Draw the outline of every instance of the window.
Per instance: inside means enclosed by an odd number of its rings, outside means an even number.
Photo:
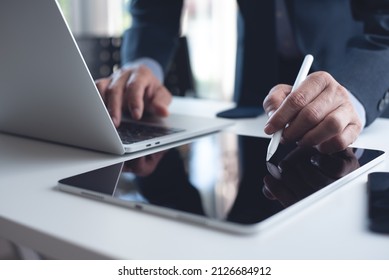
[[[126,6],[129,0],[58,0],[58,1],[72,31],[75,36],[83,36],[87,35],[112,37],[113,36],[120,36],[125,28],[127,28],[130,24],[130,17],[127,12]]]
[[[202,98],[207,98],[225,100],[231,100],[233,91],[236,49],[236,0],[185,0],[185,6],[182,21],[182,27],[183,35],[187,36],[189,44],[190,59],[198,96]],[[130,0],[58,0],[60,5],[75,36],[91,35],[98,36],[120,36],[124,30],[131,25],[131,19],[127,12],[126,6]]]
[[[236,38],[237,34],[236,25],[236,18],[237,8],[236,0],[225,0],[221,1],[213,0],[186,0],[184,15],[182,22],[182,28],[183,32],[188,38],[192,68],[197,86],[197,93],[199,97],[227,100],[231,100],[233,91],[234,81],[236,49]]]

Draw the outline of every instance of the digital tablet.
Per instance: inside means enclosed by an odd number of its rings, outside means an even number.
[[[337,189],[353,178],[382,161],[384,157],[384,151],[355,148],[349,148],[344,151],[330,155],[321,154],[315,148],[305,148],[294,145],[281,145],[270,161],[266,163],[266,156],[269,139],[223,132],[206,136],[186,144],[60,180],[58,186],[60,190],[146,212],[222,230],[238,233],[252,233],[304,211],[313,203]]]

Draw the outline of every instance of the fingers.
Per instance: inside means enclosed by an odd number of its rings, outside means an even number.
[[[105,98],[108,111],[110,115],[115,126],[117,127],[120,125],[122,113],[122,106],[124,95],[124,91],[127,81],[132,74],[131,70],[122,71],[120,70],[112,75],[111,83],[109,84]]]
[[[161,116],[168,116],[168,107],[171,102],[172,97],[169,91],[152,75],[151,71],[144,67],[140,67],[138,71],[132,75],[127,84],[126,91],[127,105],[132,117],[135,119],[140,119],[144,111]]]
[[[109,113],[115,126],[118,127],[120,123],[121,119],[121,112],[123,93],[123,89],[127,79],[131,75],[131,71],[119,71],[109,76],[111,77],[99,79],[95,81],[96,86],[103,100],[107,107]]]
[[[264,129],[265,133],[271,134],[283,128],[283,141],[298,141],[300,145],[313,146],[319,147],[320,151],[326,153],[332,153],[342,150],[355,141],[362,129],[361,123],[357,114],[350,100],[348,91],[338,83],[327,72],[315,72],[307,77],[297,90],[288,94],[285,90],[289,89],[283,85],[278,86],[272,89],[264,103],[265,110],[275,110],[269,119]]]
[[[134,73],[128,81],[126,85],[125,92],[125,96],[127,100],[126,104],[131,114],[132,118],[136,119],[136,120],[140,119],[143,113],[144,109],[144,105],[143,101],[146,89],[148,85],[148,81],[146,77],[144,77],[145,73],[144,74],[144,69],[140,69],[135,73]]]
[[[297,115],[289,124],[285,130],[283,135],[286,140],[298,140],[302,145],[313,146],[317,145],[337,135],[342,133],[346,126],[357,121],[357,115],[350,101],[349,100],[347,91],[341,87],[335,89],[328,87],[319,95],[302,109]]]
[[[342,133],[337,135],[330,139],[321,143],[317,146],[318,150],[323,153],[329,154],[343,150],[346,148],[355,141],[361,131],[360,125],[350,124],[352,125],[348,125]]]
[[[325,114],[323,119],[318,120],[311,128],[306,127],[306,131],[300,131],[302,134],[300,139],[298,133],[294,135],[292,134],[285,136],[291,139],[299,139],[299,145],[308,146],[316,146],[321,153],[331,154],[343,150],[356,140],[362,129],[362,125],[351,103],[347,102],[341,105],[333,111]],[[303,119],[299,122],[293,120],[293,124],[300,125],[302,126]],[[285,132],[287,135],[295,126],[291,127],[288,127]],[[307,118],[304,123],[310,123],[309,118]]]
[[[163,86],[162,85],[153,90],[147,95],[151,97],[148,101],[147,111],[153,114],[164,117],[168,116],[169,113],[168,108],[172,100],[172,96],[168,90]]]
[[[101,96],[105,103],[105,98],[106,92],[108,87],[111,82],[111,78],[103,78],[95,81],[96,86]]]
[[[129,76],[129,73],[125,75],[126,76],[115,73],[107,78],[103,78],[95,81],[96,86],[106,106],[114,124],[117,128],[119,126],[121,119],[121,107],[122,91],[123,83],[125,82],[125,78]]]
[[[322,93],[322,92],[327,86],[329,82],[327,80],[328,78],[326,74],[321,75],[316,73],[309,75],[294,92],[288,93],[274,114],[270,118],[268,121],[269,127],[265,132],[271,134],[279,130],[284,128],[288,124],[307,106],[318,96]],[[285,93],[277,92],[273,93],[281,96],[286,94]]]
[[[160,82],[146,66],[136,66],[129,68],[120,70],[111,75],[111,77],[98,80],[95,83],[106,105],[113,122],[117,128],[120,124],[123,109],[128,109],[134,119],[140,119],[145,111],[162,116],[168,116],[168,107],[171,102],[172,98],[170,93]]]

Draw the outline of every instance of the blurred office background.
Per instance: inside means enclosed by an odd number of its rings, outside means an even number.
[[[172,93],[179,95],[194,95],[201,98],[221,100],[232,100],[235,66],[236,44],[236,14],[237,8],[235,0],[216,1],[212,0],[185,0],[184,11],[182,19],[182,34],[187,40],[187,51],[188,61],[184,61],[186,55],[180,54],[181,67],[187,67],[189,62],[189,69],[191,77],[180,77],[180,80],[186,80],[187,85],[180,89],[174,89],[177,78],[174,73],[168,76],[166,82],[172,84]],[[120,38],[124,30],[131,26],[131,18],[127,10],[130,0],[58,0],[70,27],[79,44],[81,50],[94,78],[108,75],[118,64],[120,60]],[[176,67],[174,63],[172,68]]]

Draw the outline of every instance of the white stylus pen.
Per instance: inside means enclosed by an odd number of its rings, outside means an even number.
[[[309,54],[305,56],[305,57],[302,64],[295,81],[293,86],[291,92],[295,91],[302,81],[304,81],[307,76],[313,61],[313,56]],[[266,161],[269,161],[270,159],[276,151],[280,142],[283,131],[283,129],[281,129],[273,134],[270,142],[268,148],[267,154]]]

